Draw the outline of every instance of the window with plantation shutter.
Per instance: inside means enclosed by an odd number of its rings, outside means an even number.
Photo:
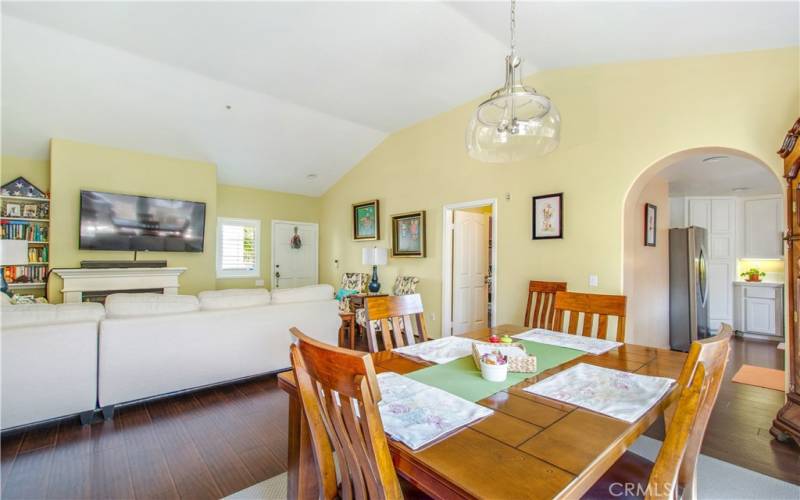
[[[217,278],[246,277],[260,277],[260,220],[218,218],[217,231]]]

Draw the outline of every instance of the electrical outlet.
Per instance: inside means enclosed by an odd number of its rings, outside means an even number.
[[[598,275],[594,274],[590,274],[589,277],[589,287],[596,288],[599,286],[599,280]]]
[[[265,284],[265,280],[261,279],[257,279],[256,281],[255,279],[255,286],[264,286]]]
[[[431,313],[430,317],[431,319],[431,321],[436,321],[436,315],[435,313]]]
[[[511,201],[512,197],[511,193],[510,192],[506,192],[505,195],[505,200],[507,201]]]

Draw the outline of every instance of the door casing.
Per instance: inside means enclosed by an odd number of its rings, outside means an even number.
[[[444,205],[442,219],[443,236],[442,277],[442,309],[441,313],[442,323],[442,336],[452,336],[452,287],[453,235],[452,212],[457,209],[473,208],[485,206],[492,206],[492,246],[490,254],[490,259],[492,266],[492,279],[490,284],[491,302],[491,309],[490,328],[497,324],[497,298],[498,268],[497,252],[498,244],[498,203],[496,198],[492,198]]]

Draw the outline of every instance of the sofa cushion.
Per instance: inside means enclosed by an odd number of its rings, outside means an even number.
[[[278,289],[272,289],[272,304],[282,304],[300,302],[306,302],[328,300],[332,300],[334,296],[334,290],[332,286],[325,284],[294,288]]]
[[[197,297],[190,295],[171,295],[152,293],[134,293],[130,294],[122,293],[120,294],[112,294],[107,297],[105,302],[106,316],[112,318],[173,314],[197,311],[201,308]]]
[[[75,303],[71,304],[36,304],[2,305],[2,328],[28,326],[33,325],[90,321],[98,322],[106,315],[102,304],[97,303]]]
[[[233,289],[206,291],[200,292],[198,295],[201,310],[216,310],[236,308],[241,308],[270,305],[271,297],[269,290],[262,288],[255,288],[253,289]]]

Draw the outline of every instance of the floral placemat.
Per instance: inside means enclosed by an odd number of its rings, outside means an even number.
[[[578,406],[629,422],[635,422],[663,397],[676,381],[666,378],[641,375],[581,363],[524,389],[528,392]]]
[[[449,336],[394,349],[392,352],[415,357],[438,364],[444,364],[459,358],[466,356],[471,356],[473,340],[468,338],[453,336]]]
[[[379,407],[384,429],[388,436],[405,444],[413,450],[417,450],[462,427],[468,425],[493,413],[490,409],[465,400],[440,389],[429,386],[393,372],[385,372],[377,375],[382,397]]]
[[[542,329],[534,329],[511,337],[551,345],[556,345],[586,352],[596,355],[602,354],[622,345],[624,343],[594,338]]]

